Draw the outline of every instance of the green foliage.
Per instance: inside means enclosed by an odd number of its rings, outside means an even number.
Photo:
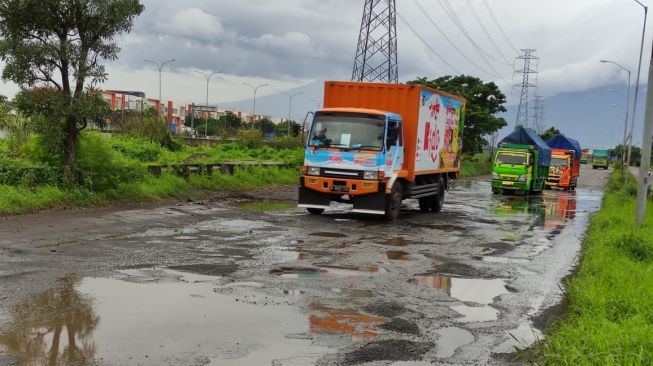
[[[492,172],[492,165],[491,160],[488,154],[481,153],[471,155],[469,154],[464,154],[462,158],[461,169],[461,177],[472,177],[476,176],[487,175]]]
[[[112,137],[110,141],[112,148],[124,156],[143,162],[156,162],[160,157],[162,149],[161,145],[150,140],[129,136],[118,135]]]
[[[463,142],[463,153],[479,153],[487,143],[484,137],[492,134],[508,124],[504,119],[496,117],[495,114],[506,111],[504,105],[507,99],[494,82],[484,83],[481,79],[471,76],[462,75],[454,77],[445,76],[430,80],[423,77],[409,83],[419,84],[466,98],[467,103],[464,121]]]
[[[557,129],[553,127],[550,127],[549,129],[543,132],[540,136],[544,141],[547,141],[557,136],[559,136],[563,134]]]
[[[202,136],[206,135],[205,131],[208,131],[208,136],[216,136],[220,135],[225,136],[233,136],[240,128],[244,127],[243,121],[235,114],[227,112],[225,115],[221,116],[217,119],[213,118],[205,118],[195,117],[193,122],[191,122],[191,116],[186,117],[184,121],[185,126],[194,128],[198,136]]]
[[[80,137],[77,154],[77,166],[81,174],[83,181],[82,186],[94,191],[100,191],[105,190],[125,182],[137,180],[141,178],[145,173],[144,167],[114,151],[108,138],[98,133],[84,133]]]
[[[249,128],[256,130],[262,131],[265,134],[270,133],[275,131],[276,127],[276,126],[271,120],[267,119],[262,119],[260,120],[255,122],[249,125]]]
[[[245,147],[251,148],[258,147],[262,145],[263,139],[260,129],[242,129],[238,131],[238,143]]]
[[[31,118],[45,120],[38,124],[40,133],[48,144],[47,151],[62,155],[62,161],[66,166],[71,179],[73,170],[78,133],[85,128],[89,119],[96,120],[106,112],[107,106],[96,93],[92,93],[87,89],[108,78],[102,61],[116,61],[120,49],[114,39],[122,33],[130,31],[134,20],[144,9],[138,0],[0,0],[0,58],[5,64],[2,74],[3,80],[11,80],[23,89],[18,99],[18,108]]]
[[[20,146],[26,143],[30,135],[29,119],[20,114],[7,114],[2,115],[2,111],[0,111],[0,129],[4,131],[6,135],[8,150],[15,155],[20,155]]]
[[[107,117],[111,119],[114,130],[117,134],[147,140],[151,142],[155,142],[168,149],[174,151],[180,150],[182,146],[172,138],[171,134],[164,119],[160,116],[156,110],[149,110],[144,112],[126,111],[119,111],[111,112]]]
[[[635,199],[628,190],[633,178],[625,186],[619,174],[615,173],[604,198],[602,210],[593,217],[584,244],[579,269],[567,284],[568,307],[565,316],[550,329],[544,341],[535,348],[533,362],[538,364],[559,365],[647,365],[653,364],[653,294],[653,218],[653,204],[649,203],[645,224],[641,226],[634,225],[634,215]]]

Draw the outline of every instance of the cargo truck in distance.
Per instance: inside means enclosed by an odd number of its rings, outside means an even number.
[[[533,130],[518,126],[512,133],[499,142],[494,159],[491,185],[493,193],[498,194],[502,193],[537,194],[543,190],[548,176],[551,157],[551,150],[545,142]]]
[[[453,180],[459,178],[464,121],[465,99],[418,85],[326,81],[325,85],[324,108],[315,112],[307,141],[303,171],[300,181],[298,206],[306,208],[311,214],[321,214],[333,201],[353,204],[353,212],[383,215],[389,220],[396,220],[403,199],[419,199],[419,207],[422,212],[439,212],[442,208],[446,191]]]
[[[580,172],[580,161],[582,152],[580,144],[577,140],[560,135],[547,141],[548,146],[552,149],[552,155],[548,178],[545,184],[548,187],[555,187],[567,190],[573,190],[576,188],[578,179]]]
[[[582,150],[580,162],[582,164],[588,164],[589,160],[590,153],[589,150],[585,149],[583,150]]]
[[[592,165],[593,169],[603,168],[604,169],[608,169],[609,163],[609,154],[608,150],[593,150],[592,157]]]

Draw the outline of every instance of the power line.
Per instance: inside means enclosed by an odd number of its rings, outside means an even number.
[[[426,47],[437,57],[452,70],[459,74],[463,74],[459,71],[442,57],[439,53],[426,42],[410,24],[401,14],[398,10],[397,12],[397,16],[411,31],[424,45]]]
[[[513,50],[515,53],[519,53],[517,49],[510,40],[505,31],[498,21],[496,16],[490,5],[487,0],[483,0],[489,13],[490,13],[492,19],[502,35],[504,39]]]
[[[454,9],[447,0],[437,0],[439,4],[444,11],[474,47],[482,58],[483,58],[490,68],[498,74],[500,75],[492,66],[489,62],[488,58],[500,64],[505,65],[512,67],[509,63],[505,63],[502,61],[494,57],[486,51],[475,42],[473,38],[468,31],[460,19],[457,15]]]
[[[467,3],[475,18],[489,40],[492,45],[499,55],[504,61],[506,64],[510,64],[510,63],[500,49],[492,36],[489,31],[485,26],[474,6],[471,2],[471,0],[466,0]]]
[[[421,4],[419,4],[418,0],[412,0],[415,4],[422,12],[427,19],[436,29],[445,40],[463,57],[470,63],[481,71],[491,76],[495,77],[497,76],[486,70],[477,64],[460,49],[446,34],[437,24],[433,19],[426,11]]]

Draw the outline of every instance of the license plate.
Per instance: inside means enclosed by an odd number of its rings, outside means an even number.
[[[514,182],[510,181],[505,181],[504,180],[503,185],[508,186],[513,186],[514,184]]]
[[[349,192],[349,188],[345,186],[332,186],[331,189],[332,192]]]

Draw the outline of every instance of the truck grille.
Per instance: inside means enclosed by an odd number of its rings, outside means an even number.
[[[337,178],[342,178],[363,179],[364,177],[364,171],[352,170],[341,169],[325,168],[320,168],[320,176],[326,177]]]
[[[500,179],[508,181],[516,181],[518,180],[518,176],[514,175],[500,175]]]

